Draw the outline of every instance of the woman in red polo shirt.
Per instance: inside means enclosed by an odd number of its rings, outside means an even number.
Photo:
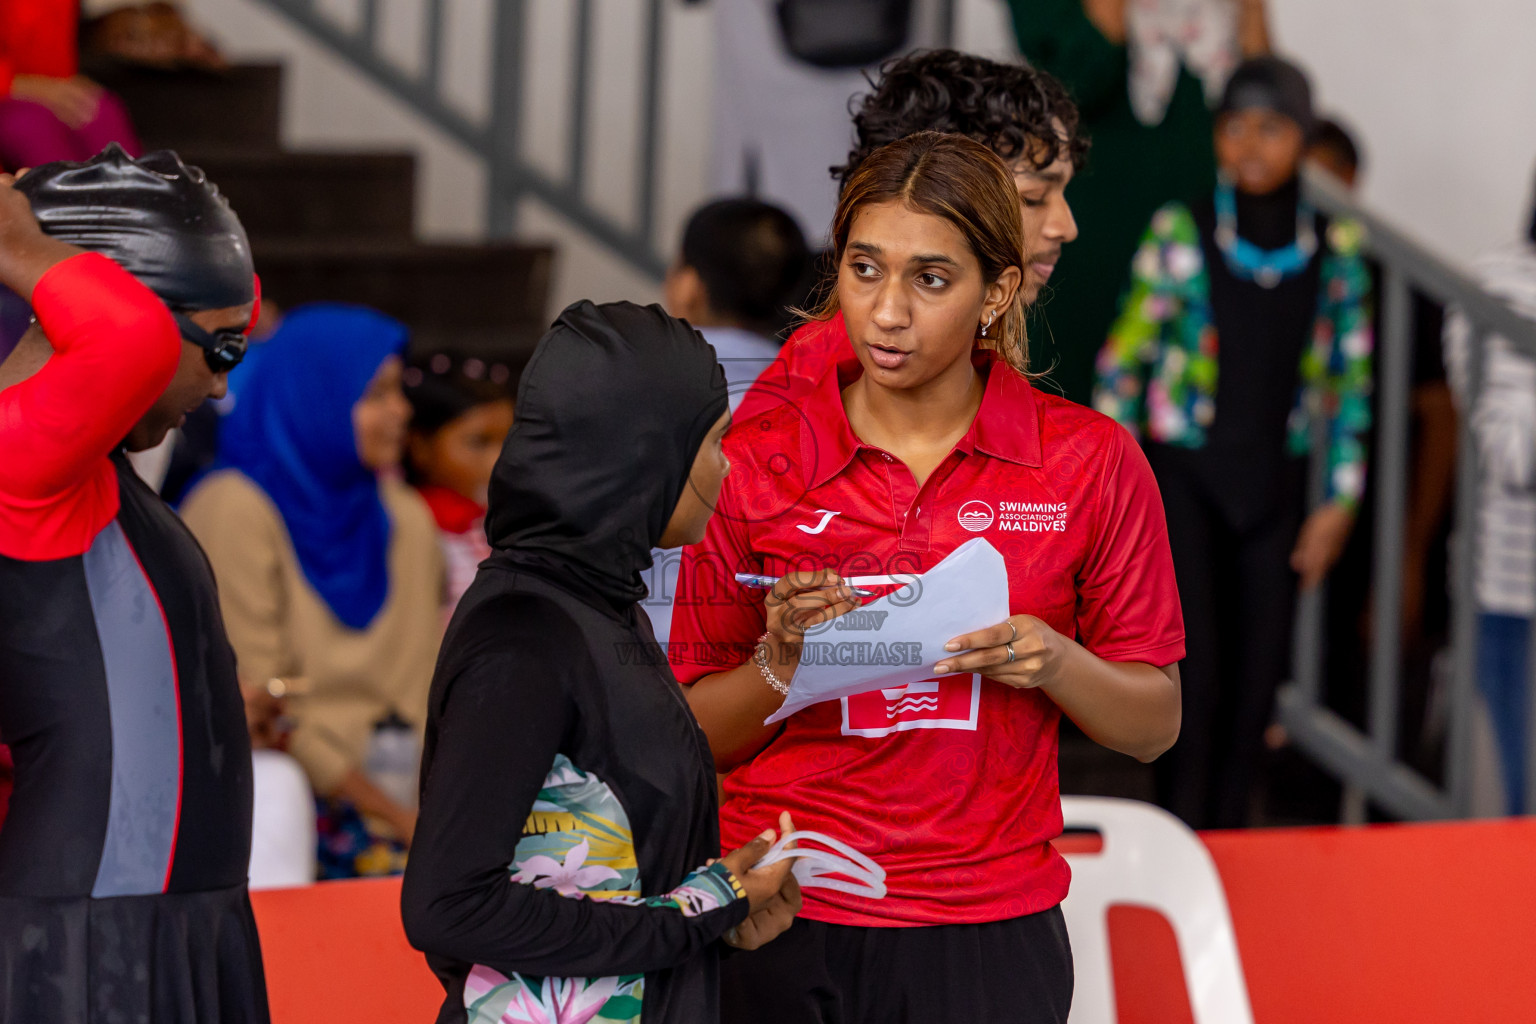
[[[883,899],[811,887],[800,921],[772,947],[728,960],[722,973],[724,1022],[1065,1021],[1072,996],[1071,958],[1058,904],[1067,892],[1069,869],[1049,844],[1062,828],[1056,767],[1058,715],[1065,712],[1096,741],[1147,761],[1164,752],[1177,737],[1183,632],[1161,501],[1146,461],[1131,436],[1105,416],[1030,387],[1020,286],[1025,258],[1017,195],[1001,160],[964,136],[924,133],[892,143],[867,159],[842,193],[833,229],[838,275],[819,318],[843,312],[856,357],[831,369],[805,398],[737,423],[726,443],[733,466],[705,540],[684,555],[669,655],[725,777],[721,828],[727,846],[749,836],[770,805],[874,858],[888,872]],[[936,677],[889,701],[879,692],[811,706],[777,726],[763,727],[796,669],[805,632],[859,605],[840,575],[923,572],[977,535],[1001,551],[1008,569],[1011,619],[959,637]],[[767,598],[729,582],[734,571],[779,577]]]

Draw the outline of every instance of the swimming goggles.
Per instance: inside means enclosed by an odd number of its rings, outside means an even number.
[[[209,368],[216,374],[228,372],[240,364],[247,351],[249,340],[244,331],[232,328],[223,328],[210,332],[193,321],[187,313],[173,309],[172,314],[178,325],[182,337],[202,349]]]

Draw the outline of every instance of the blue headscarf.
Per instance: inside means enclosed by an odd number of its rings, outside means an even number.
[[[305,577],[342,623],[356,631],[367,628],[387,600],[390,524],[375,475],[359,458],[352,411],[387,358],[402,353],[408,339],[406,326],[385,315],[364,307],[319,303],[295,308],[240,371],[235,406],[220,428],[220,465],[242,472],[265,492],[280,512]]]

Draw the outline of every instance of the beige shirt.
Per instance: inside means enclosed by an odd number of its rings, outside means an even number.
[[[209,556],[217,581],[226,628],[245,683],[260,683],[274,677],[305,677],[309,692],[288,702],[289,713],[297,722],[288,748],[304,767],[318,793],[331,794],[350,770],[362,768],[375,723],[394,710],[421,734],[440,636],[445,570],[431,514],[414,490],[396,481],[381,482],[381,496],[392,523],[389,557],[390,592],[383,607],[368,628],[359,632],[341,624],[303,575],[280,513],[262,489],[238,471],[226,470],[207,477],[186,500],[181,514]]]

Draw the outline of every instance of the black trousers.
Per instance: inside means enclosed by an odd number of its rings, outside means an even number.
[[[1263,735],[1273,713],[1276,690],[1289,673],[1297,579],[1288,562],[1299,532],[1304,500],[1305,464],[1297,459],[1279,462],[1255,480],[1252,465],[1235,466],[1219,454],[1149,445],[1147,453],[1162,492],[1186,634],[1186,658],[1180,665],[1183,706],[1181,734],[1175,746],[1156,763],[1159,802],[1194,828],[1237,828],[1249,824],[1251,798],[1263,750]]]
[[[1063,917],[1059,907],[1031,915],[992,923],[893,928],[842,927],[798,918],[787,932],[757,951],[729,953],[722,961],[722,1024],[1065,1024],[1073,991],[1072,957]]]

